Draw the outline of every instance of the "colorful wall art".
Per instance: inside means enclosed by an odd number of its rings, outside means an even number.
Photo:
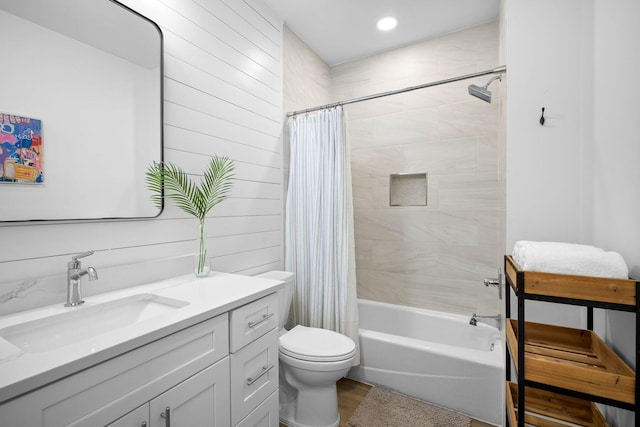
[[[43,183],[44,178],[43,171],[43,145],[41,120],[4,113],[0,113],[0,183]]]

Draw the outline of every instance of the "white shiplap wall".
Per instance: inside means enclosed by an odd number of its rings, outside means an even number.
[[[190,174],[200,174],[212,154],[228,156],[236,162],[236,181],[231,197],[215,208],[207,221],[208,246],[214,270],[250,274],[282,268],[282,57],[282,22],[258,0],[121,0],[124,4],[155,21],[162,28],[164,39],[164,150],[165,160],[178,163]],[[119,265],[178,258],[196,250],[197,221],[169,205],[158,219],[102,222],[50,223],[31,225],[0,226],[0,301],[11,299],[17,285],[25,280],[64,274],[67,262],[72,254],[92,249],[97,253],[85,261],[99,271]],[[0,315],[7,313],[0,304]],[[153,280],[153,271],[147,276]],[[138,279],[144,281],[144,273]]]

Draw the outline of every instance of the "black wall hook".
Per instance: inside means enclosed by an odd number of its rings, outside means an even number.
[[[546,108],[542,107],[542,114],[539,121],[541,125],[544,125],[545,121],[544,115],[545,109]]]

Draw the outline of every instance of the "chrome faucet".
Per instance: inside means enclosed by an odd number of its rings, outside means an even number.
[[[475,313],[473,313],[471,318],[470,319],[469,324],[475,326],[477,326],[477,321],[482,321],[482,319],[492,320],[496,322],[499,330],[503,329],[502,328],[502,319],[501,315],[485,316],[478,315]]]
[[[97,280],[98,276],[96,271],[92,266],[85,269],[81,269],[81,263],[79,259],[92,255],[94,252],[93,250],[73,256],[71,261],[68,263],[67,274],[67,302],[63,305],[66,307],[74,307],[83,304],[80,282],[82,277],[86,275],[90,281]]]

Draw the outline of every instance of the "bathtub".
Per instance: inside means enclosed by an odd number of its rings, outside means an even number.
[[[494,327],[478,322],[477,326],[468,325],[471,317],[358,299],[360,328],[361,364],[351,369],[347,377],[367,383],[381,385],[400,392],[456,411],[482,421],[497,425],[502,425],[504,386],[504,358],[500,331]]]

